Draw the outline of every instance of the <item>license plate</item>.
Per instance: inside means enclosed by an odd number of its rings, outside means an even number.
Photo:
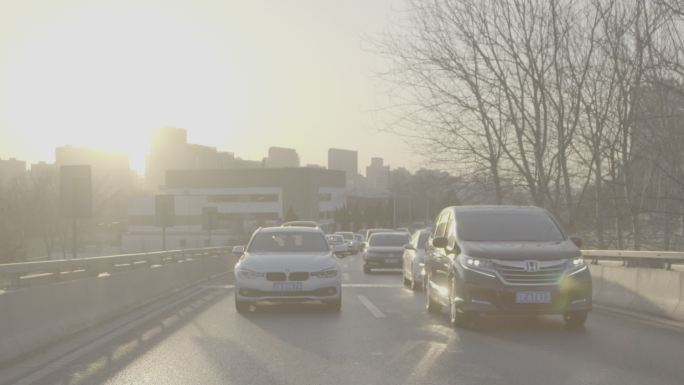
[[[273,284],[273,290],[276,291],[301,291],[302,289],[302,282],[276,282],[274,283]]]
[[[516,292],[516,303],[535,304],[545,304],[551,302],[551,293],[547,291],[527,291],[523,292]]]

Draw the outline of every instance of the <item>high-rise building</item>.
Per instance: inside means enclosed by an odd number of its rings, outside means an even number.
[[[333,170],[340,170],[345,172],[347,188],[354,188],[357,174],[358,174],[358,155],[357,151],[331,148],[328,151],[328,169]]]
[[[14,158],[9,159],[5,160],[0,159],[0,184],[4,184],[8,183],[12,180],[25,175],[26,173],[26,162],[18,160]]]
[[[146,159],[146,180],[148,185],[157,188],[164,185],[167,171],[172,170],[217,169],[242,168],[248,168],[263,167],[260,162],[245,161],[235,157],[233,153],[219,151],[213,147],[187,143],[187,130],[173,127],[158,128],[153,134],[150,151]]]
[[[366,172],[367,184],[369,188],[377,190],[387,190],[389,187],[389,182],[390,170],[389,166],[385,166],[382,158],[375,157],[371,159],[371,164],[366,167]]]
[[[296,150],[294,149],[279,147],[270,147],[268,151],[268,156],[265,160],[265,167],[272,168],[291,168],[300,166],[300,159],[298,154]]]

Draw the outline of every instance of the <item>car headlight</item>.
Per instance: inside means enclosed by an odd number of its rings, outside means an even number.
[[[326,269],[321,271],[315,272],[310,273],[311,276],[319,278],[333,278],[337,276],[338,272],[339,271],[335,268],[329,268],[331,269]]]
[[[491,260],[471,257],[462,255],[459,256],[461,264],[466,268],[483,269],[491,269],[493,265]]]
[[[587,269],[587,267],[583,257],[576,257],[567,261],[568,271],[568,276],[576,274],[586,269]]]
[[[252,270],[246,269],[242,269],[238,270],[238,276],[239,278],[248,279],[255,279],[264,277],[266,275],[262,272],[257,272]]]
[[[495,276],[492,271],[493,265],[492,261],[488,259],[478,258],[471,257],[466,255],[459,255],[458,260],[462,267],[466,269],[486,276],[492,278],[496,277]]]

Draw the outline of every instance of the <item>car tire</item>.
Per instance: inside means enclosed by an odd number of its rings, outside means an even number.
[[[469,326],[473,320],[473,314],[466,312],[461,311],[458,307],[454,298],[455,288],[452,280],[451,288],[449,294],[449,321],[452,326],[457,328],[461,328]]]
[[[236,298],[235,301],[235,308],[238,313],[245,313],[249,311],[251,306],[250,302],[246,301],[241,301]]]
[[[569,312],[564,314],[563,317],[565,324],[568,329],[579,329],[584,327],[588,316],[588,311],[579,311],[577,312]]]
[[[409,287],[412,291],[419,291],[419,290],[421,286],[416,283],[415,279],[411,279],[413,280],[410,280]]]
[[[341,299],[341,295],[338,299],[327,301],[325,302],[325,306],[330,310],[334,312],[339,312],[341,309],[341,303],[342,305]]]
[[[407,288],[410,288],[411,286],[411,282],[404,274],[403,279],[403,286]]]
[[[425,295],[426,297],[426,311],[430,313],[439,313],[442,309],[442,305],[439,303],[433,300],[432,295],[432,291],[428,278],[426,285]]]

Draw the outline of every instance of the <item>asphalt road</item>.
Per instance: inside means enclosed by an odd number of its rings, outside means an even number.
[[[281,385],[336,384],[521,384],[592,384],[647,385],[684,383],[684,328],[599,310],[592,311],[585,331],[567,331],[559,318],[485,318],[474,329],[455,330],[448,326],[446,318],[427,314],[423,309],[424,295],[401,287],[401,274],[386,272],[366,275],[362,272],[360,256],[352,256],[340,260],[344,273],[343,304],[341,313],[334,313],[315,305],[261,306],[246,315],[236,314],[233,303],[232,278],[226,277],[176,295],[161,304],[113,322],[106,331],[92,331],[90,335],[17,365],[0,377],[0,382],[51,384],[255,384]]]

